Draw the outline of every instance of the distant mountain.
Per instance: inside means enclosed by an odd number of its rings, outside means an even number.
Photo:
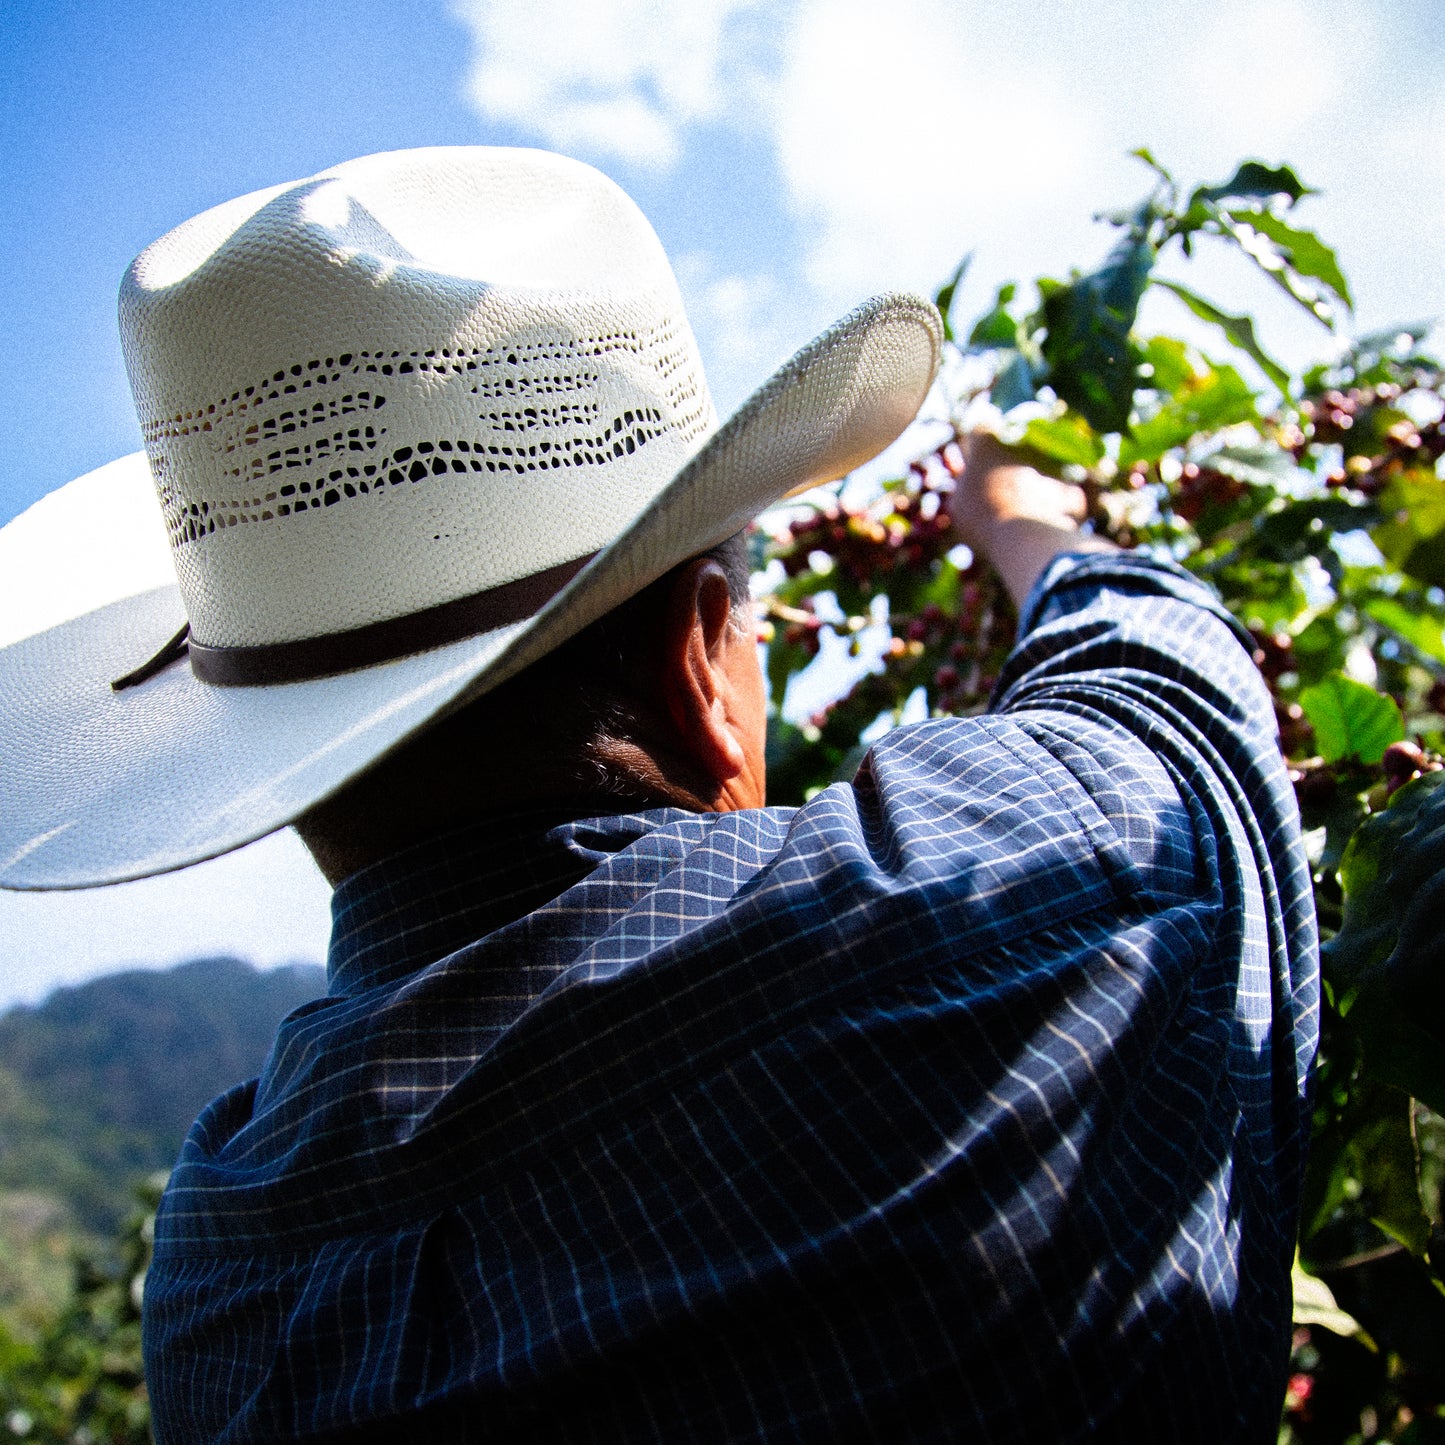
[[[55,992],[40,1005],[17,1007],[0,1016],[0,1191],[29,1191],[63,1199],[81,1226],[108,1234],[130,1206],[132,1183],[147,1173],[172,1166],[191,1121],[209,1099],[260,1070],[280,1019],[325,990],[324,969],[304,964],[261,970],[231,957],[190,962],[166,971],[126,971]]]

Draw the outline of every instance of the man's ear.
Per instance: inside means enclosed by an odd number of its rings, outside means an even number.
[[[729,680],[722,662],[734,610],[725,572],[716,561],[700,557],[679,570],[667,601],[662,653],[662,698],[677,735],[678,747],[719,786],[738,776],[746,765],[746,752],[734,729],[729,707]]]

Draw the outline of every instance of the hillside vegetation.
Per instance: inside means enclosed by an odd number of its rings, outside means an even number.
[[[37,1007],[17,1007],[0,1016],[0,1201],[10,1200],[0,1219],[54,1220],[58,1210],[83,1231],[110,1235],[131,1207],[136,1182],[173,1164],[190,1122],[209,1099],[259,1070],[279,1022],[288,1012],[324,991],[324,972],[317,966],[297,965],[262,971],[234,958],[210,958],[162,971],[129,970],[56,992]]]

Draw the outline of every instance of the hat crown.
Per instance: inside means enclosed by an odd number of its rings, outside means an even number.
[[[119,311],[127,364],[193,634],[207,646],[248,647],[319,637],[401,617],[533,575],[605,547],[650,502],[715,428],[715,417],[674,278],[652,228],[622,190],[591,167],[544,152],[496,148],[441,148],[366,157],[304,181],[259,192],[204,213],[164,236],[135,260],[122,285]]]

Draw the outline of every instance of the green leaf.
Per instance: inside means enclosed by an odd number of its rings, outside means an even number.
[[[1292,227],[1274,213],[1265,210],[1251,209],[1231,212],[1235,219],[1249,225],[1273,242],[1289,265],[1299,275],[1320,281],[1342,302],[1346,309],[1353,309],[1353,303],[1347,282],[1332,251],[1312,232]]]
[[[1398,350],[1398,342],[1403,337],[1408,338],[1411,349],[1426,337],[1435,325],[1434,321],[1398,325],[1369,333],[1357,339],[1351,346],[1351,355],[1373,357]]]
[[[772,713],[767,720],[766,756],[769,796],[777,804],[801,804],[809,793],[831,782],[839,760],[831,749],[822,748],[799,728]]]
[[[800,672],[811,662],[812,657],[803,647],[786,642],[783,628],[779,627],[767,648],[766,672],[769,685],[769,696],[771,705],[775,712],[780,712],[784,701],[789,680],[795,673]]]
[[[1267,213],[1252,209],[1244,211],[1224,210],[1216,215],[1217,234],[1234,244],[1276,285],[1320,323],[1330,329],[1335,327],[1336,307],[1327,297],[1323,288],[1304,278],[1292,264],[1288,246],[1282,249],[1266,233],[1274,222],[1274,228],[1286,234],[1303,236],[1308,233],[1298,232]],[[1340,307],[1345,307],[1343,298],[1335,297]]]
[[[1331,609],[1312,618],[1294,637],[1294,652],[1301,681],[1307,685],[1321,680],[1327,673],[1340,669],[1345,659],[1352,636],[1343,631],[1335,611]]]
[[[937,292],[934,299],[943,321],[945,340],[952,342],[955,338],[951,321],[951,310],[956,292],[973,259],[973,253],[969,252],[960,261],[948,280]]]
[[[938,605],[949,617],[957,613],[962,584],[962,575],[957,567],[945,555],[936,565],[937,569],[933,576],[921,590],[919,596],[919,606]]]
[[[1308,554],[1326,561],[1331,556],[1330,539],[1332,535],[1357,530],[1374,515],[1372,505],[1353,502],[1344,497],[1327,494],[1275,501],[1267,512],[1256,521],[1253,531],[1254,555],[1283,561],[1300,560]]]
[[[1127,427],[1138,377],[1138,359],[1130,335],[1140,298],[1147,285],[1156,253],[1143,234],[1133,233],[1121,240],[1098,270],[1066,284],[1044,289],[1043,313],[1048,331],[1041,348],[1049,368],[1048,381],[1057,395],[1101,433],[1120,432]]]
[[[1141,460],[1157,460],[1173,447],[1181,446],[1200,433],[1220,430],[1238,422],[1258,419],[1254,393],[1234,368],[1224,366],[1197,373],[1176,389],[1172,397],[1154,415],[1132,427],[1121,443],[1119,462],[1124,467]]]
[[[1027,359],[1021,352],[1015,350],[1002,353],[1007,359],[997,374],[991,388],[991,400],[1000,410],[1006,412],[1013,407],[1035,399],[1036,384],[1032,368]]]
[[[1439,363],[1418,349],[1418,344],[1433,328],[1435,322],[1420,322],[1409,325],[1399,325],[1367,335],[1354,342],[1342,357],[1308,368],[1303,378],[1306,393],[1314,396],[1332,387],[1371,386],[1392,381],[1407,389],[1417,384],[1418,369],[1438,370]]]
[[[1252,318],[1246,315],[1232,315],[1180,284],[1161,278],[1156,278],[1155,283],[1174,294],[1199,318],[1218,327],[1230,342],[1250,356],[1284,396],[1288,396],[1290,379],[1288,371],[1265,352],[1256,338]]]
[[[1143,360],[1148,370],[1148,387],[1164,396],[1171,396],[1199,374],[1190,359],[1188,343],[1176,338],[1157,335],[1146,342],[1143,351]]]
[[[1380,509],[1388,519],[1371,531],[1372,539],[1388,561],[1409,576],[1428,585],[1445,585],[1445,482],[1429,470],[1417,469],[1394,478],[1379,496]]]
[[[1141,146],[1132,149],[1128,152],[1129,156],[1139,159],[1152,170],[1167,184],[1172,185],[1174,179],[1171,173],[1160,164],[1148,147]]]
[[[1076,413],[1068,413],[1061,417],[1049,420],[1037,419],[1030,421],[1024,433],[1023,444],[1057,461],[1091,467],[1097,464],[1104,455],[1104,444],[1085,419]]]
[[[1247,161],[1240,164],[1229,180],[1217,186],[1197,188],[1191,198],[1191,204],[1197,201],[1218,202],[1230,199],[1256,199],[1266,201],[1282,195],[1292,205],[1305,195],[1314,193],[1313,189],[1303,184],[1289,166],[1269,167],[1258,161]]]
[[[1363,602],[1362,609],[1368,616],[1402,639],[1418,652],[1437,661],[1445,662],[1445,626],[1439,617],[1413,610],[1394,598],[1386,597],[1371,597]]]
[[[1328,762],[1354,757],[1367,764],[1379,763],[1387,746],[1405,737],[1403,719],[1393,699],[1336,671],[1319,683],[1301,692],[1299,701],[1315,733],[1321,754]]]
[[[1000,287],[993,307],[976,321],[968,337],[967,350],[980,351],[1001,348],[1016,348],[1018,340],[1018,324],[1007,308],[1017,292],[1014,283],[1007,283]]]
[[[1367,1074],[1416,1097],[1437,1113],[1445,1110],[1445,933],[1438,924],[1445,907],[1445,773],[1429,773],[1396,791],[1389,807],[1365,820],[1350,841],[1339,869],[1345,904],[1341,929],[1321,950],[1325,973],[1351,1031],[1360,1039]]]
[[[1410,1127],[1409,1098],[1402,1090],[1378,1085],[1357,1090],[1347,1120],[1351,1132],[1340,1162],[1359,1187],[1359,1207],[1375,1225],[1417,1257],[1423,1259],[1429,1242],[1429,1221],[1422,1206]]]
[[[1195,459],[1199,462],[1255,487],[1267,487],[1277,490],[1290,488],[1300,481],[1302,474],[1291,454],[1273,442],[1262,439],[1256,442],[1226,445]]]
[[[1339,1307],[1327,1285],[1323,1281],[1304,1271],[1297,1254],[1292,1274],[1293,1298],[1292,1322],[1298,1325],[1319,1325],[1345,1337],[1366,1337],[1363,1329],[1353,1317]]]

